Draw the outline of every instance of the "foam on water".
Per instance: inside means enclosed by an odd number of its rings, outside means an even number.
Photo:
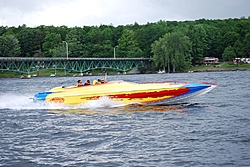
[[[8,94],[2,95],[1,93],[0,98],[0,109],[11,109],[20,110],[24,109],[28,110],[41,109],[66,109],[64,110],[71,109],[89,109],[106,108],[110,108],[123,106],[124,105],[120,105],[113,101],[108,97],[101,97],[100,99],[87,102],[87,103],[80,104],[76,106],[72,106],[55,103],[48,103],[44,102],[40,103],[34,103],[32,98],[33,97],[29,95],[13,94]]]
[[[123,106],[125,105],[120,105],[118,104],[114,101],[108,97],[106,96],[102,97],[101,97],[97,100],[93,100],[86,103],[81,104],[76,106],[78,108],[89,108],[93,109],[100,108],[110,108]]]

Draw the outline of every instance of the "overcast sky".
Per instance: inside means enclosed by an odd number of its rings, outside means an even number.
[[[25,24],[29,27],[34,27],[42,25],[50,26],[48,25],[60,26],[64,25],[70,27],[81,26],[98,26],[102,24],[107,25],[113,24],[114,26],[132,24],[136,22],[141,25],[150,22],[156,23],[160,20],[171,21],[195,20],[203,18],[208,19],[221,19],[246,17],[250,17],[250,0],[0,0],[0,26],[17,26]]]

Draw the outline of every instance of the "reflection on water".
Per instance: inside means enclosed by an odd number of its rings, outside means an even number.
[[[90,108],[85,108],[61,109],[52,109],[46,110],[49,112],[61,114],[87,114],[98,114],[113,115],[126,114],[138,112],[168,112],[173,111],[184,112],[185,107],[181,105],[161,106],[151,106],[134,104],[133,105],[129,105],[118,107],[99,108],[94,108],[96,109]]]
[[[125,106],[124,109],[125,111],[130,112],[160,112],[175,111],[179,111],[184,108],[183,107],[183,106],[178,105],[166,106],[154,106],[138,105],[128,105],[130,106]]]

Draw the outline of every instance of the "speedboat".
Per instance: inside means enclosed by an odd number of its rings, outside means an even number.
[[[107,97],[118,104],[154,104],[172,104],[204,94],[210,91],[218,85],[211,83],[206,82],[198,83],[191,83],[172,81],[157,82],[139,83],[120,81],[112,81],[102,84],[83,86],[79,87],[75,86],[64,87],[64,86],[54,88],[48,91],[38,93],[34,95],[33,102],[49,102],[60,103],[68,105],[76,105],[88,102],[92,100],[97,100],[102,97]]]

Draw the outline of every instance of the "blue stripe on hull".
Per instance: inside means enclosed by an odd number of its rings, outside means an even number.
[[[189,92],[183,95],[186,95],[194,93],[202,90],[208,88],[212,86],[209,84],[204,84],[192,83],[194,84],[190,83],[192,84],[187,84],[186,87],[189,88]]]
[[[52,92],[41,92],[36,94],[35,93],[33,100],[35,102],[41,102],[45,101],[47,95],[54,93]]]

